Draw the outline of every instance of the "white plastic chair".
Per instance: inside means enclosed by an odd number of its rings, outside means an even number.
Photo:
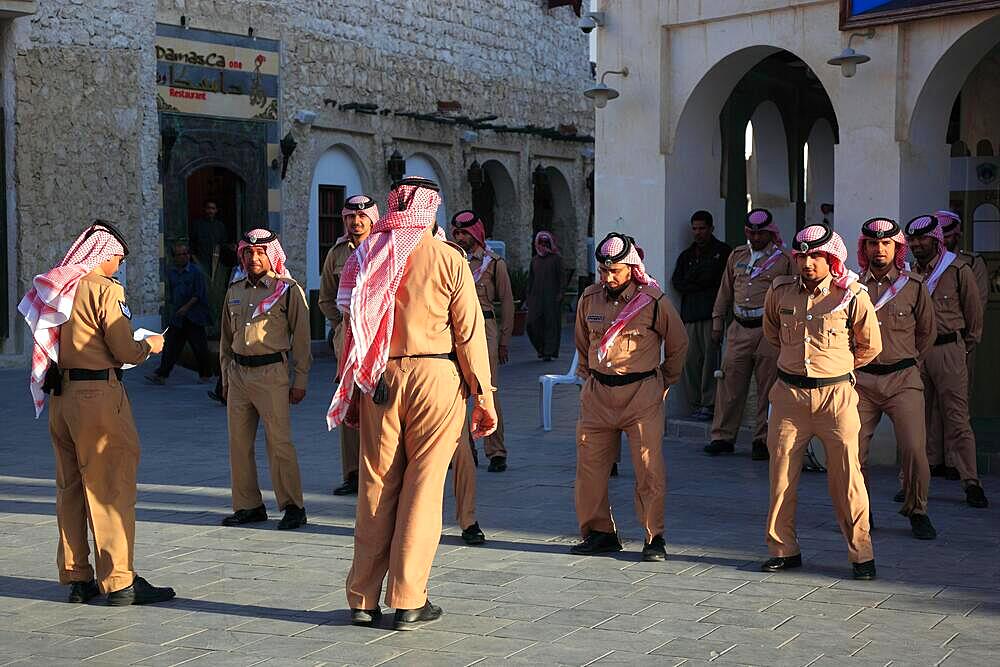
[[[582,385],[582,381],[576,374],[579,361],[578,353],[575,353],[568,373],[564,375],[554,374],[539,375],[540,391],[540,407],[543,430],[547,432],[552,430],[552,399],[554,386],[567,384]]]

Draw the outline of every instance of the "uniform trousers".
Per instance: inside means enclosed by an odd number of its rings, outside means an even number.
[[[256,508],[264,503],[258,481],[254,444],[259,422],[263,420],[270,477],[279,509],[283,510],[289,506],[304,507],[299,465],[295,448],[291,440],[288,368],[286,361],[257,367],[248,367],[233,363],[228,374],[227,416],[228,420],[233,509],[237,511]]]
[[[349,477],[358,475],[359,462],[360,434],[358,429],[350,427],[345,424],[341,424],[338,428],[339,432],[342,469],[343,479],[346,481]]]
[[[689,344],[682,378],[686,399],[689,407],[692,411],[702,407],[714,410],[716,391],[715,371],[719,366],[719,345],[712,341],[712,319],[693,322],[686,322],[685,327]]]
[[[60,583],[84,582],[96,578],[89,562],[88,524],[93,535],[97,583],[102,593],[120,590],[131,585],[134,577],[133,562],[137,468],[140,454],[139,440],[125,389],[112,372],[108,380],[90,381],[71,381],[64,371],[62,395],[50,398],[49,426],[55,454],[56,508],[59,537],[57,560]]]
[[[463,419],[462,433],[459,444],[452,459],[453,484],[456,509],[456,519],[459,525],[463,530],[476,522],[476,467],[471,448],[468,444],[470,440],[469,429],[469,419]]]
[[[838,524],[847,542],[850,561],[854,564],[873,560],[869,521],[869,503],[859,459],[859,432],[858,395],[850,383],[845,382],[814,389],[801,389],[778,380],[770,391],[771,421],[768,433],[768,448],[770,456],[770,508],[767,523],[766,539],[771,557],[789,557],[801,553],[795,529],[798,484],[802,469],[805,450],[812,437],[818,437],[823,444],[826,455],[828,488]]]
[[[734,442],[738,435],[748,394],[752,374],[756,381],[757,404],[756,409],[756,423],[753,440],[766,441],[768,436],[768,406],[766,398],[777,377],[777,350],[763,337],[763,327],[747,328],[733,320],[727,331],[726,347],[722,364],[723,378],[717,384],[716,407],[711,433],[711,440]]]
[[[663,533],[666,490],[666,472],[662,449],[664,426],[664,402],[666,394],[661,373],[658,369],[656,375],[625,386],[611,387],[600,384],[592,377],[588,378],[581,391],[580,415],[577,426],[577,461],[575,487],[575,504],[581,535],[585,538],[591,531],[616,532],[608,491],[610,470],[619,455],[622,431],[628,436],[635,477],[634,504],[638,519],[644,530],[646,543]]]
[[[388,389],[388,401],[377,406],[367,394],[360,397],[361,454],[353,563],[346,582],[347,600],[351,608],[373,609],[378,605],[383,579],[387,578],[385,604],[398,609],[415,609],[423,606],[427,599],[426,586],[434,556],[440,539],[444,486],[448,466],[462,437],[462,425],[467,410],[457,364],[447,359],[405,357],[389,360],[383,376]]]
[[[494,394],[497,419],[497,427],[494,433],[484,438],[484,450],[488,459],[497,456],[507,458],[507,453],[504,443],[504,431],[501,407],[498,394]],[[485,329],[488,349],[491,374],[493,384],[499,391],[499,376],[498,372],[499,358],[499,329],[496,318],[485,320]]]
[[[939,465],[948,461],[957,469],[963,482],[978,482],[975,436],[971,428],[969,414],[967,368],[964,342],[959,340],[953,343],[933,346],[922,360],[920,370],[926,398],[927,456],[930,465]]]
[[[929,466],[927,461],[923,387],[918,370],[915,366],[885,375],[878,375],[861,372],[857,374],[856,390],[859,397],[858,411],[861,423],[859,442],[861,464],[868,488],[867,464],[870,441],[884,413],[892,420],[901,461],[901,480],[905,499],[899,514],[906,516],[913,514],[926,514],[929,485]]]

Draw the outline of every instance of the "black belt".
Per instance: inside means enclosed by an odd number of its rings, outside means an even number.
[[[832,385],[851,380],[851,374],[845,374],[841,376],[825,378],[803,376],[791,374],[779,369],[777,376],[787,384],[800,388],[807,389],[814,389]]]
[[[758,328],[762,326],[763,319],[762,317],[745,319],[735,316],[734,318],[742,327],[750,329],[753,328]]]
[[[483,313],[484,319],[488,320],[493,319],[495,319],[495,313],[492,311],[484,311]]]
[[[912,367],[916,366],[916,360],[912,358],[906,358],[891,364],[870,364],[856,369],[860,372],[876,375],[886,375]]]
[[[394,360],[406,358],[420,358],[443,359],[449,360],[457,362],[457,355],[454,351],[449,353],[431,354],[419,354],[411,355],[391,356],[388,358]]]
[[[257,367],[283,362],[284,358],[282,353],[275,352],[270,354],[246,356],[234,353],[233,356],[236,362],[241,365],[247,367]]]
[[[115,368],[113,369],[102,369],[98,370],[84,369],[65,369],[71,381],[107,381],[109,378],[109,371],[113,370],[115,375],[118,380],[122,380],[123,372],[121,368]]]
[[[591,369],[590,374],[596,380],[603,385],[613,387],[624,386],[641,381],[656,374],[656,370],[651,370],[643,372],[630,373],[614,375],[604,374]]]
[[[958,338],[958,333],[953,331],[949,333],[939,335],[935,340],[934,345],[937,346],[949,344],[957,342]]]

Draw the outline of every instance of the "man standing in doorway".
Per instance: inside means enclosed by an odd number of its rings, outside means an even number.
[[[742,421],[752,374],[756,381],[756,415],[752,446],[752,460],[767,460],[768,407],[767,396],[777,376],[777,352],[762,331],[764,298],[774,279],[792,273],[792,263],[784,248],[779,229],[767,209],[754,209],[748,213],[744,231],[747,243],[736,248],[728,258],[719,291],[713,309],[712,337],[716,343],[722,340],[725,322],[732,313],[734,321],[728,326],[727,342],[722,365],[722,379],[718,384],[715,415],[711,432],[711,443],[705,447],[706,454],[715,455],[734,452],[734,446]]]
[[[474,397],[470,435],[483,438],[495,430],[496,420],[483,316],[468,263],[457,247],[435,239],[435,216],[441,200],[436,183],[422,178],[404,178],[389,192],[388,211],[348,261],[341,278],[337,305],[348,314],[341,379],[326,418],[330,429],[346,421],[360,423],[361,455],[353,563],[345,584],[353,624],[371,626],[381,619],[380,596],[387,573],[385,604],[396,608],[393,627],[397,630],[412,630],[441,618],[442,610],[427,599],[427,581],[440,537],[444,487],[448,466],[458,446],[468,446],[461,438],[468,396]]]
[[[338,357],[338,376],[343,369],[344,317],[337,307],[337,295],[344,266],[355,250],[369,235],[373,224],[380,219],[377,204],[371,197],[362,194],[349,197],[343,206],[342,215],[345,231],[328,254],[323,264],[318,306],[328,320],[333,331],[334,352]],[[358,488],[358,468],[360,437],[357,428],[342,423],[339,428],[342,474],[342,484],[332,490],[334,495],[356,495]]]
[[[884,349],[873,362],[858,368],[856,390],[859,396],[858,410],[861,422],[859,445],[862,470],[866,473],[869,444],[883,413],[892,421],[902,465],[902,515],[909,518],[913,535],[918,539],[935,539],[936,532],[927,514],[929,478],[924,415],[924,389],[917,363],[932,347],[936,333],[934,307],[922,277],[909,271],[905,261],[907,245],[901,229],[895,221],[884,218],[872,218],[863,225],[858,240],[858,262],[863,272],[860,279],[873,300]]]
[[[700,421],[710,421],[714,418],[716,389],[715,372],[720,366],[719,351],[721,346],[712,336],[712,311],[729,255],[732,249],[714,236],[713,216],[708,211],[698,210],[691,216],[693,243],[679,255],[671,280],[673,285],[681,297],[681,317],[685,325],[689,343],[683,378],[684,393],[693,419]]]
[[[978,479],[975,436],[970,426],[966,350],[979,342],[982,329],[982,308],[972,269],[966,264],[959,264],[955,254],[946,249],[942,227],[938,218],[932,215],[924,215],[910,220],[905,230],[907,241],[916,261],[915,271],[924,277],[925,284],[933,299],[937,326],[937,335],[932,348],[920,362],[926,400],[927,452],[931,470],[944,465],[949,454],[964,488],[967,502],[971,507],[986,508],[988,501]],[[943,423],[940,431],[935,430],[932,417],[936,408]]]
[[[872,362],[883,349],[875,310],[857,275],[846,268],[847,250],[841,237],[824,225],[810,225],[796,235],[793,253],[800,276],[783,276],[775,279],[765,299],[763,330],[768,340],[778,351],[778,379],[769,393],[772,412],[768,433],[768,447],[770,454],[770,509],[767,521],[766,538],[771,558],[761,565],[762,571],[775,572],[800,567],[802,560],[795,527],[797,488],[807,445],[814,436],[820,438],[827,453],[828,484],[835,515],[847,545],[855,579],[868,580],[876,577],[869,523],[869,503],[859,459],[859,429],[858,396],[854,389],[854,370]]]
[[[544,361],[550,361],[558,356],[560,346],[562,313],[561,308],[565,280],[562,259],[559,247],[553,234],[543,230],[536,234],[533,242],[534,254],[530,265],[525,307],[527,308],[526,331],[530,341],[538,354],[538,358]]]
[[[474,211],[466,210],[458,213],[451,219],[453,241],[465,251],[475,283],[478,298],[484,314],[487,343],[489,350],[493,385],[499,390],[498,367],[508,362],[510,337],[512,332],[514,311],[512,289],[506,263],[502,258],[487,247],[485,225],[482,220]],[[497,413],[497,430],[484,440],[484,450],[490,461],[488,472],[504,472],[507,467],[507,451],[504,445],[503,419],[499,400],[495,394],[495,405]],[[498,302],[500,306],[499,317],[495,306]]]
[[[214,336],[221,316],[224,311],[223,303],[230,279],[233,265],[240,262],[234,255],[234,248],[225,223],[219,216],[218,204],[213,200],[205,200],[202,217],[195,220],[190,224],[190,250],[193,260],[199,265],[207,279],[208,297],[208,305],[212,316],[210,334]]]
[[[276,235],[269,230],[256,229],[245,234],[237,249],[246,276],[233,283],[227,294],[220,346],[223,392],[227,405],[232,485],[233,514],[223,519],[222,524],[228,526],[267,521],[267,514],[258,483],[254,446],[259,420],[264,422],[270,476],[279,509],[285,511],[277,529],[294,529],[307,524],[297,457],[291,438],[290,404],[298,404],[304,399],[312,360],[308,308],[303,291],[284,266],[285,256]],[[293,356],[294,376],[289,384],[289,353]]]
[[[578,373],[585,381],[580,396],[580,414],[577,426],[577,462],[575,486],[575,504],[582,541],[569,550],[575,555],[594,555],[622,550],[608,498],[608,479],[620,447],[622,432],[627,433],[635,475],[635,509],[644,534],[643,561],[665,561],[664,520],[666,488],[666,472],[663,456],[664,404],[669,386],[679,379],[688,345],[683,323],[670,301],[665,298],[656,281],[646,274],[640,250],[631,237],[613,232],[599,243],[595,252],[601,284],[588,286],[580,298],[576,315],[575,344],[579,358]]]

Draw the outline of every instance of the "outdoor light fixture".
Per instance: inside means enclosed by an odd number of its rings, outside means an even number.
[[[406,161],[398,150],[399,149],[395,149],[387,162],[387,172],[393,184],[401,180],[405,174],[406,166]]]
[[[186,15],[181,15],[180,18],[180,23],[181,27],[185,29],[189,29],[190,27],[188,20]]]
[[[629,71],[627,67],[624,67],[620,70],[610,70],[603,73],[599,82],[595,85],[585,90],[583,94],[588,98],[592,100],[595,108],[600,109],[606,107],[608,101],[616,98],[620,96],[619,91],[606,85],[604,82],[605,77],[610,74],[620,75],[624,77],[628,76]]]
[[[286,176],[288,164],[292,155],[297,147],[298,143],[294,138],[290,130],[280,141],[280,148],[282,156],[281,171],[281,179],[284,180]]]
[[[254,28],[251,25],[248,29],[247,33],[249,38],[256,40]]]
[[[485,177],[484,172],[480,164],[477,160],[474,160],[467,171],[467,179],[473,191],[475,192],[482,188],[485,183]]]
[[[173,125],[167,124],[161,130],[161,159],[162,171],[165,173],[169,169],[171,153],[179,137],[178,129]]]
[[[852,40],[856,37],[862,37],[868,39],[875,37],[875,29],[871,28],[863,33],[854,33],[850,35],[847,47],[843,50],[839,56],[829,59],[828,64],[841,67],[842,75],[846,78],[851,78],[856,74],[857,66],[870,61],[870,57],[864,54],[856,52],[851,46]]]
[[[588,34],[598,27],[605,26],[606,16],[605,12],[587,12],[579,19],[578,26],[581,31],[585,34]]]

